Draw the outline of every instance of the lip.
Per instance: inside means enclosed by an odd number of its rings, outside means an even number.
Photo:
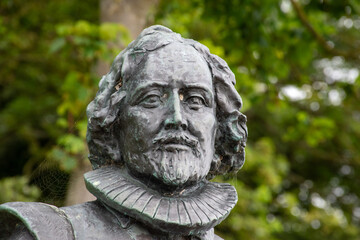
[[[165,150],[170,151],[181,150],[183,151],[188,150],[191,148],[188,146],[183,144],[175,143],[167,143],[169,144],[164,144],[164,146]]]

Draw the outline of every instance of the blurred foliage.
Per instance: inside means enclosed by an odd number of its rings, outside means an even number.
[[[43,192],[41,200],[58,205],[62,204],[71,172],[83,161],[87,161],[88,152],[85,139],[87,122],[86,117],[86,106],[96,94],[99,78],[96,74],[95,66],[100,60],[110,63],[123,46],[127,45],[130,40],[127,29],[120,25],[108,23],[98,24],[98,1],[88,1],[84,3],[77,1],[32,1],[25,3],[19,0],[7,0],[0,3],[0,55],[1,73],[4,77],[0,83],[0,103],[2,107],[0,111],[0,136],[0,167],[5,170],[0,172],[0,177],[13,176],[20,174],[31,176],[31,183],[37,185]],[[17,182],[26,186],[27,181]],[[1,202],[13,200],[4,198]]]
[[[29,179],[25,176],[20,176],[18,177],[14,177],[4,178],[0,180],[0,188],[2,192],[0,196],[0,202],[15,201],[32,201],[35,199],[39,198],[40,194],[41,194],[40,189],[35,186],[29,186]]]
[[[238,190],[239,202],[230,215],[215,231],[225,239],[270,240],[280,239],[295,240],[312,239],[357,240],[360,235],[359,175],[360,171],[360,79],[359,75],[360,53],[360,3],[356,0],[280,0],[162,0],[155,17],[155,23],[167,26],[186,37],[196,39],[209,47],[211,52],[224,58],[235,73],[237,80],[236,86],[244,101],[243,111],[248,117],[249,138],[245,165],[236,176],[218,177],[214,180],[231,182]],[[130,42],[126,29],[120,25],[98,23],[98,1],[35,1],[5,0],[0,2],[0,71],[3,77],[0,83],[0,136],[0,167],[1,189],[5,189],[1,202],[15,200],[9,196],[13,193],[20,193],[18,200],[36,200],[39,196],[35,187],[29,187],[27,177],[13,177],[22,174],[31,177],[31,183],[36,183],[41,190],[46,201],[60,203],[55,201],[51,191],[66,184],[68,176],[80,161],[86,161],[87,150],[85,145],[86,123],[85,108],[96,92],[98,80],[94,68],[100,59],[110,62],[121,48]]]

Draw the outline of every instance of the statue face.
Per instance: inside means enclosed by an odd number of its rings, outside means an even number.
[[[207,63],[196,50],[191,47],[177,43],[172,43],[149,54],[145,63],[123,86],[127,93],[119,118],[120,148],[128,169],[144,177],[152,176],[170,186],[177,186],[201,180],[207,175],[214,155],[214,143],[217,124],[216,117],[213,86],[211,74]]]

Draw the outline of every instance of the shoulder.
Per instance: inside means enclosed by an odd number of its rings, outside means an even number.
[[[13,202],[0,205],[0,239],[7,239],[14,235],[17,232],[24,232],[25,228],[34,239],[51,239],[58,240],[62,239],[66,240],[74,239],[74,236],[71,225],[68,220],[63,211],[56,207],[48,204],[40,203]]]
[[[134,230],[137,232],[145,232],[138,229],[137,224],[129,224],[129,218],[123,215],[119,214],[115,216],[102,205],[95,201],[67,207],[61,208],[47,204],[35,202],[13,202],[0,205],[0,239],[45,240],[49,239],[56,240],[93,239],[111,239],[124,240],[131,239],[130,232]]]

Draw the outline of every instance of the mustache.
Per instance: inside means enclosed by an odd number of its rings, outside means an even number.
[[[183,132],[169,132],[165,134],[161,133],[153,139],[153,144],[161,145],[168,144],[180,144],[188,146],[192,148],[198,148],[199,144],[199,141],[194,137]]]

